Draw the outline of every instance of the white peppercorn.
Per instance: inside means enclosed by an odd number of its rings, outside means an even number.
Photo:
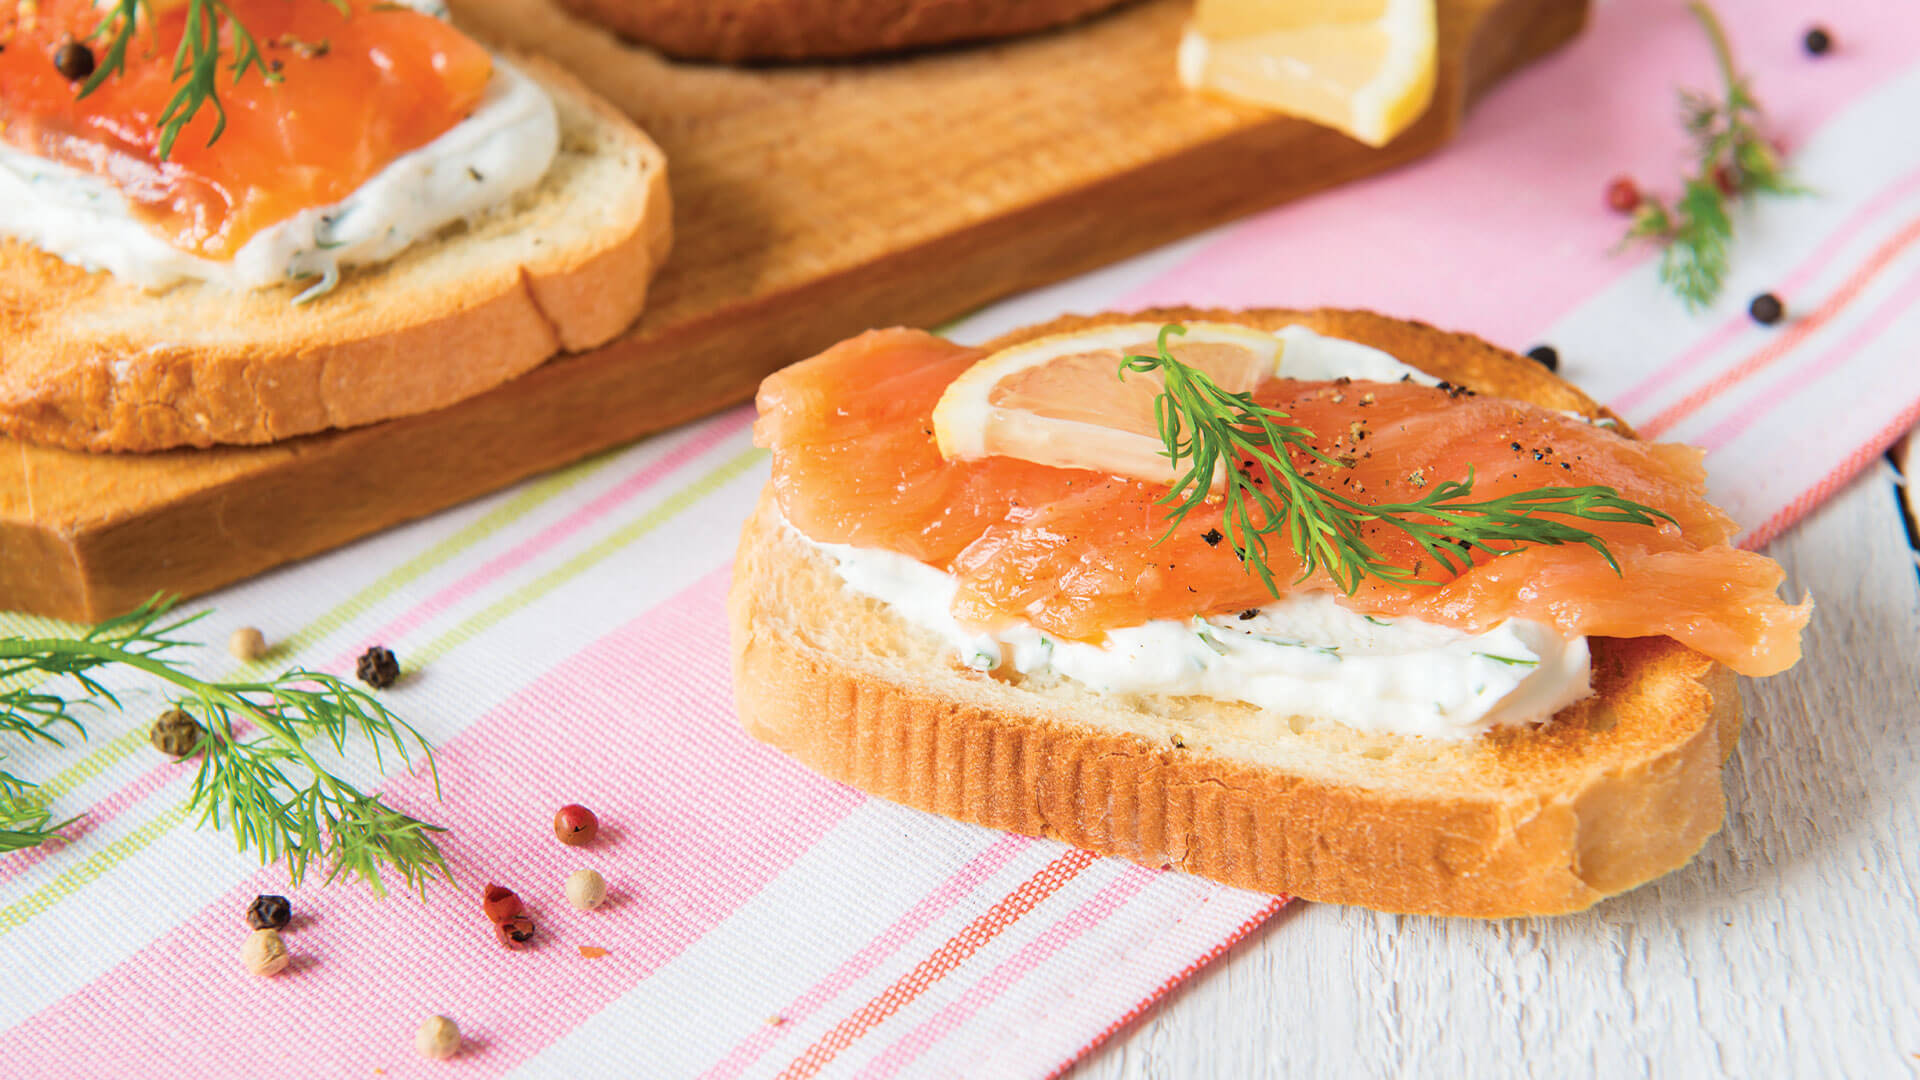
[[[602,875],[593,869],[582,869],[574,872],[566,879],[564,889],[566,897],[573,907],[580,910],[588,910],[596,908],[604,902],[607,892],[607,885]]]
[[[418,1053],[427,1058],[441,1060],[455,1056],[461,1045],[461,1038],[457,1025],[446,1016],[434,1015],[422,1023],[416,1032],[415,1045]]]
[[[228,646],[230,654],[241,661],[250,662],[264,656],[268,650],[264,635],[258,628],[247,626],[235,630],[230,636]]]
[[[243,946],[242,959],[250,973],[260,976],[276,975],[287,967],[290,958],[279,931],[269,928],[261,928],[250,933]]]

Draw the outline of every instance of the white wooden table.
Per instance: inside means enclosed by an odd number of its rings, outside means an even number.
[[[1818,602],[1800,666],[1772,680],[1743,683],[1748,725],[1724,777],[1730,806],[1726,826],[1685,869],[1579,916],[1494,922],[1391,916],[1321,905],[1296,904],[1075,1069],[1074,1079],[1293,1076],[1574,1077],[1900,1077],[1920,1075],[1920,631],[1920,591],[1892,467],[1883,463],[1769,549],[1788,569],[1789,596],[1811,589]]]

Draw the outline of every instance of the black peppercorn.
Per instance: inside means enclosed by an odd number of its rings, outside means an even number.
[[[1544,366],[1548,371],[1553,372],[1558,371],[1559,359],[1557,351],[1553,346],[1542,344],[1532,348],[1526,353],[1527,357]]]
[[[1210,546],[1217,546],[1224,538],[1222,533],[1217,529],[1211,529],[1200,537]]]
[[[77,81],[89,78],[95,72],[95,58],[91,49],[86,45],[69,39],[57,49],[53,58],[54,66],[61,75],[71,81]]]
[[[394,653],[385,647],[376,645],[366,650],[358,659],[355,672],[360,680],[377,689],[384,689],[394,685],[400,674],[400,668]]]
[[[158,750],[176,759],[184,758],[195,751],[204,733],[202,727],[190,714],[180,709],[171,709],[160,715],[151,726],[149,736],[151,744]]]
[[[1803,40],[1803,46],[1808,55],[1819,56],[1826,54],[1832,46],[1832,39],[1830,34],[1825,28],[1816,26],[1806,31]]]
[[[291,915],[290,901],[285,896],[275,895],[258,895],[247,908],[246,919],[248,927],[256,930],[263,929],[281,930],[288,925]]]
[[[1785,311],[1783,303],[1775,294],[1769,292],[1758,295],[1750,302],[1749,313],[1752,319],[1761,325],[1772,325],[1777,323],[1783,318]]]

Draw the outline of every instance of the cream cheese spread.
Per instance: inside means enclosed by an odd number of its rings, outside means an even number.
[[[105,179],[0,143],[0,234],[15,236],[67,261],[154,291],[193,279],[243,291],[299,280],[314,282],[298,299],[307,299],[331,289],[344,266],[379,264],[452,222],[477,215],[537,183],[555,159],[559,144],[558,114],[550,97],[535,81],[496,56],[492,78],[475,112],[428,144],[399,157],[340,202],[301,211],[253,235],[229,261],[207,259],[173,247],[134,218],[119,191]]]
[[[903,619],[944,639],[968,667],[1069,678],[1099,693],[1206,696],[1341,725],[1364,732],[1452,739],[1472,738],[1496,727],[1537,723],[1590,694],[1590,654],[1585,637],[1564,638],[1545,624],[1511,618],[1481,633],[1471,633],[1405,616],[1372,616],[1349,610],[1326,592],[1292,593],[1244,614],[1157,621],[1110,630],[1101,644],[1066,640],[1024,623],[983,634],[961,627],[950,611],[958,584],[951,574],[892,551],[812,541],[789,526],[791,534],[829,558],[850,591],[881,601]],[[1290,326],[1277,332],[1284,343],[1278,370],[1288,378],[1438,381],[1378,350]]]
[[[1513,618],[1477,635],[1408,617],[1368,616],[1349,610],[1327,593],[1294,593],[1241,615],[1165,620],[1111,630],[1100,644],[1060,639],[1025,623],[987,634],[961,628],[950,611],[957,584],[952,575],[896,552],[806,540],[793,534],[831,559],[849,590],[881,601],[900,617],[943,638],[966,665],[985,671],[1006,668],[1024,675],[1058,674],[1102,693],[1197,695],[1247,703],[1293,716],[1333,721],[1363,732],[1459,739],[1475,736],[1496,726],[1535,723],[1589,694],[1589,654],[1585,638],[1563,638],[1545,625]]]
[[[1278,377],[1310,381],[1343,378],[1379,382],[1399,382],[1405,380],[1429,386],[1438,385],[1440,380],[1399,360],[1384,351],[1358,343],[1318,334],[1302,326],[1290,325],[1273,333],[1282,343],[1278,367]]]

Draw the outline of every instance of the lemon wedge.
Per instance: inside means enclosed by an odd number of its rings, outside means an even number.
[[[1002,455],[1053,467],[1085,469],[1152,481],[1173,481],[1156,419],[1155,403],[1164,385],[1158,373],[1118,372],[1124,354],[1156,355],[1160,322],[1109,325],[1036,339],[983,357],[946,388],[933,413],[935,439],[941,454],[952,461]],[[1283,342],[1274,335],[1243,326],[1190,321],[1185,334],[1169,337],[1169,348],[1175,358],[1203,372],[1229,392],[1249,391],[1277,373]]]
[[[1431,103],[1436,77],[1436,21],[1434,0],[1198,0],[1193,20],[1183,36],[1178,55],[1179,75],[1187,86],[1268,107],[1335,128],[1367,144],[1381,147],[1414,122]]]

